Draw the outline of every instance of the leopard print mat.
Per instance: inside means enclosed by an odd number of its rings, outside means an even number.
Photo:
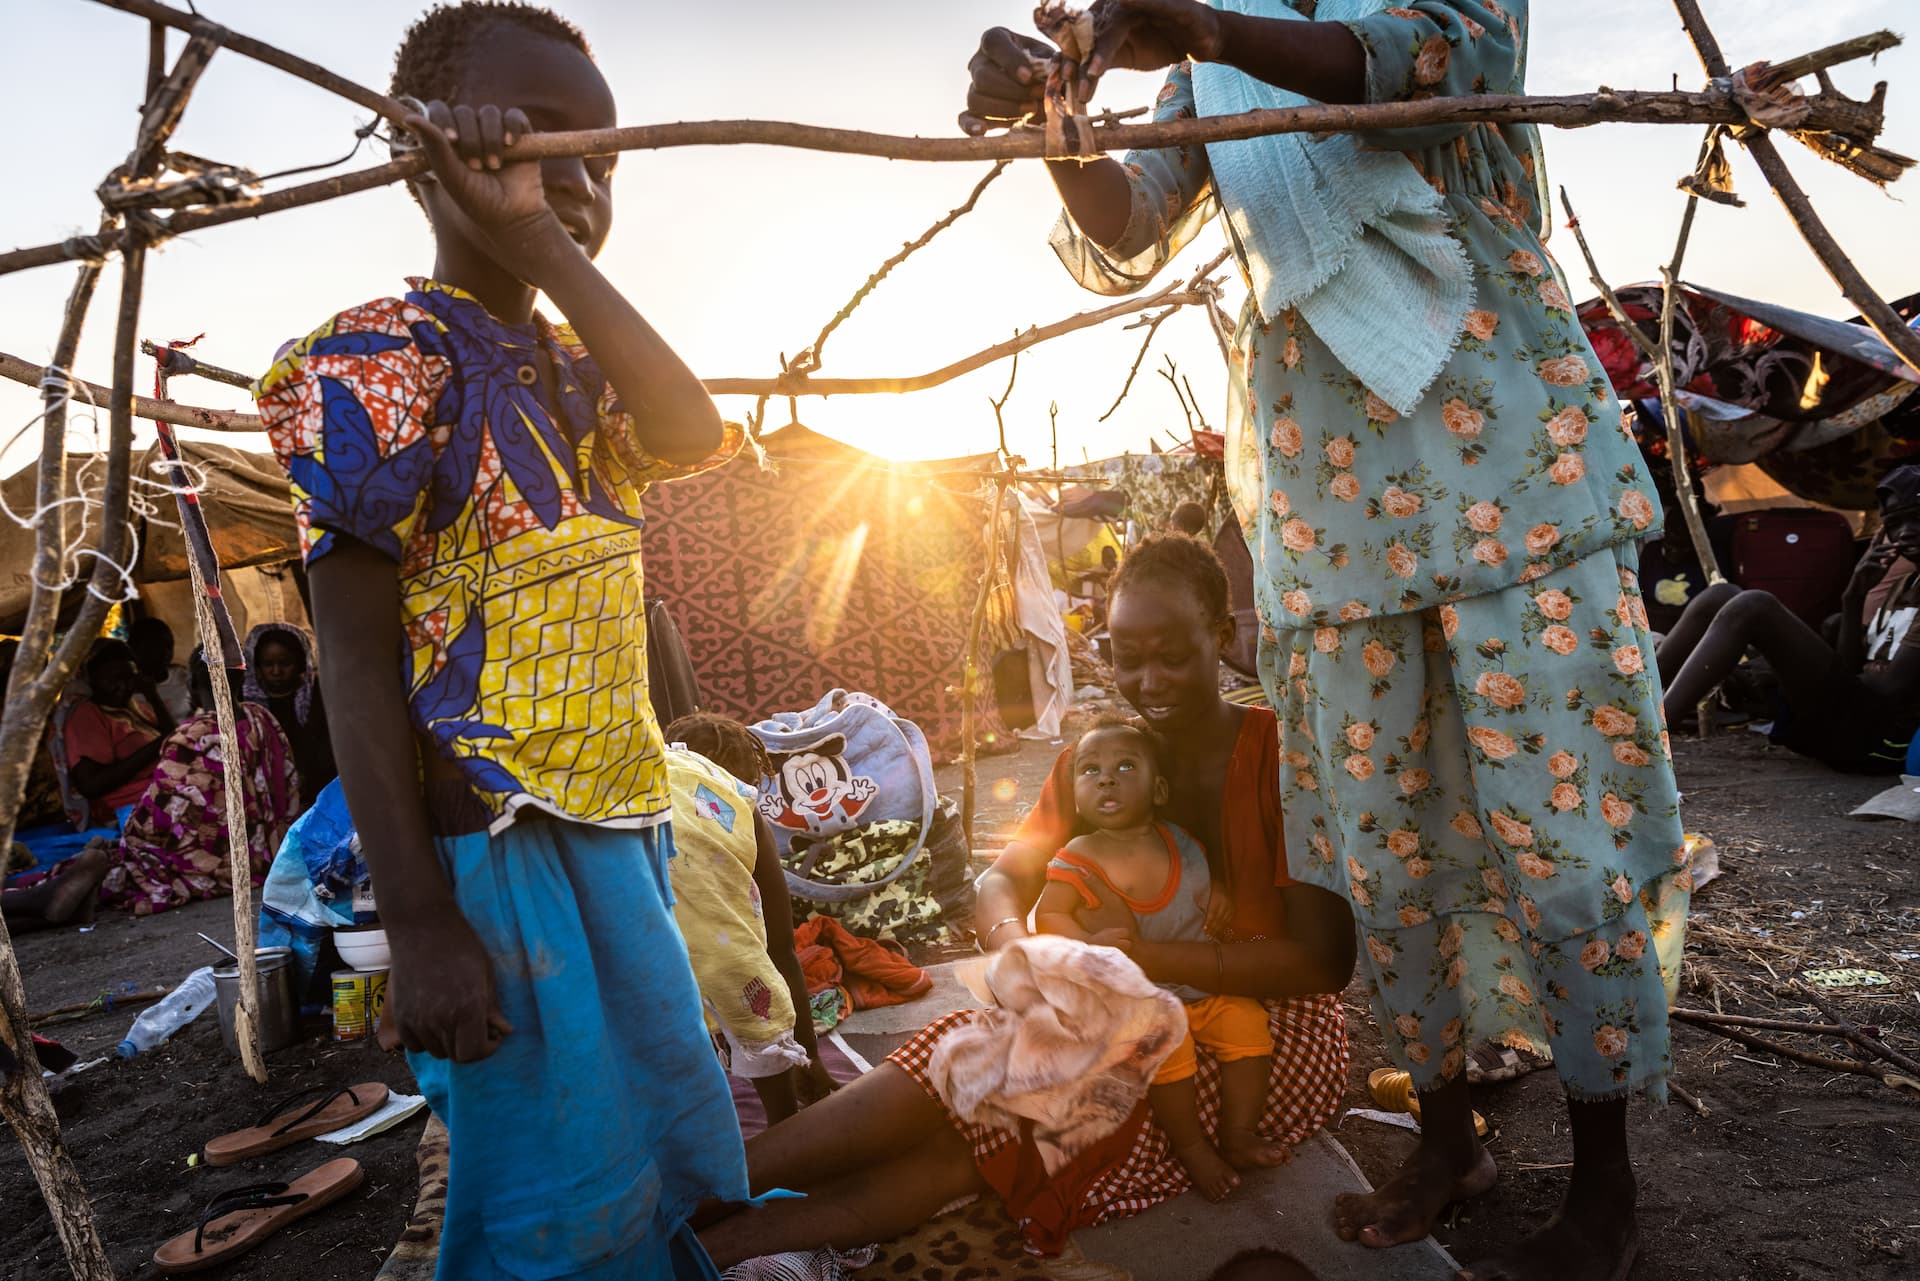
[[[1027,1253],[1021,1233],[997,1198],[981,1197],[938,1216],[905,1237],[880,1246],[874,1261],[852,1273],[860,1281],[990,1281],[1132,1281],[1130,1272],[1085,1258],[1072,1242],[1063,1255],[1046,1260]]]

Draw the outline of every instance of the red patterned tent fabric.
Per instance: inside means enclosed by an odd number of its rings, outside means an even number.
[[[751,723],[774,712],[805,708],[835,687],[868,692],[920,726],[938,753],[955,751],[960,743],[962,666],[970,615],[986,561],[984,530],[989,503],[979,495],[979,474],[993,466],[992,455],[930,463],[897,464],[842,444],[795,423],[763,439],[776,471],[762,471],[749,452],[717,471],[652,489],[646,499],[645,559],[649,596],[665,597],[698,674],[704,707]],[[984,746],[1007,735],[993,708],[990,647],[984,655],[978,735]]]

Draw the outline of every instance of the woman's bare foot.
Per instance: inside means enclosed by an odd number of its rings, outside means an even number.
[[[53,924],[63,924],[76,919],[82,924],[92,921],[100,884],[111,869],[113,850],[103,843],[94,843],[49,881],[49,893],[43,911],[44,919]]]
[[[1397,1174],[1383,1186],[1368,1194],[1346,1194],[1336,1198],[1332,1219],[1335,1230],[1342,1240],[1357,1241],[1371,1248],[1386,1248],[1426,1237],[1447,1205],[1482,1194],[1497,1183],[1497,1167],[1489,1154],[1475,1142],[1458,1157],[1434,1143],[1423,1140]]]
[[[1598,1205],[1592,1197],[1577,1206],[1574,1197],[1545,1227],[1507,1249],[1467,1267],[1457,1274],[1461,1281],[1625,1281],[1638,1254],[1639,1242],[1630,1193],[1623,1210],[1615,1197],[1612,1205]]]
[[[1223,1200],[1241,1185],[1242,1180],[1234,1168],[1211,1143],[1204,1141],[1175,1147],[1175,1153],[1199,1192],[1209,1200],[1216,1202]]]
[[[1242,1131],[1223,1131],[1218,1148],[1220,1156],[1236,1169],[1243,1171],[1262,1168],[1273,1168],[1284,1164],[1290,1159],[1291,1151],[1286,1145],[1262,1138],[1252,1130]]]

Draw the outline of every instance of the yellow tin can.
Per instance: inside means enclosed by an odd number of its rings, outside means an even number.
[[[333,972],[331,979],[334,1031],[333,1040],[348,1041],[363,1039],[373,1034],[385,1005],[387,970],[365,971],[345,969]]]

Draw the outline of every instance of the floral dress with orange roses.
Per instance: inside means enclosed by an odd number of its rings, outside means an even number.
[[[1460,1074],[1468,1048],[1486,1040],[1550,1050],[1571,1096],[1611,1098],[1643,1086],[1660,1095],[1669,1069],[1666,981],[1677,969],[1690,885],[1633,541],[1658,530],[1660,510],[1608,383],[1573,314],[1564,280],[1542,243],[1538,141],[1530,128],[1481,126],[1409,130],[1365,139],[1403,152],[1445,197],[1455,233],[1475,262],[1477,298],[1454,351],[1420,404],[1403,416],[1372,395],[1290,309],[1268,324],[1250,299],[1236,331],[1227,465],[1255,565],[1262,679],[1280,717],[1291,872],[1351,899],[1388,1052],[1426,1089]],[[1523,92],[1525,0],[1416,0],[1349,24],[1365,48],[1370,101],[1482,92]],[[1140,288],[1220,207],[1205,147],[1129,154],[1133,212],[1121,241],[1103,252],[1063,220],[1054,247],[1082,284],[1109,294]],[[1194,115],[1190,69],[1175,69],[1160,97],[1159,120]]]

